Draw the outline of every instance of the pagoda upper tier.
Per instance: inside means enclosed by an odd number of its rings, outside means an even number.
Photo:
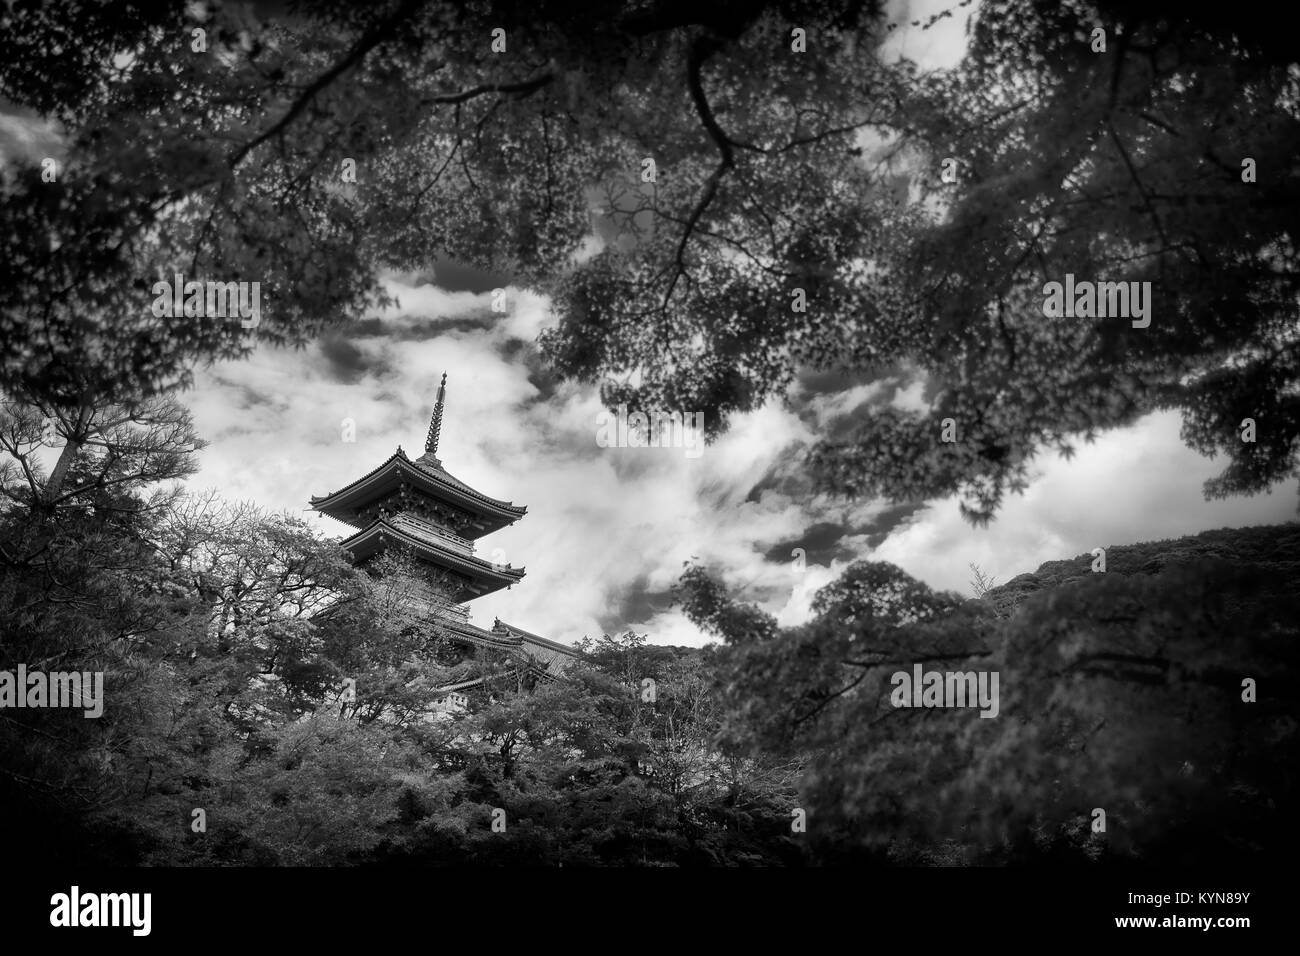
[[[332,495],[311,498],[312,507],[360,530],[340,543],[359,564],[390,546],[406,546],[423,562],[443,571],[449,599],[460,603],[517,583],[525,575],[524,569],[486,561],[476,556],[473,540],[516,521],[527,509],[483,495],[446,472],[431,452],[412,462],[400,448],[375,470]]]
[[[419,559],[446,572],[445,584],[450,600],[463,602],[517,583],[525,576],[525,569],[491,563],[476,556],[472,547],[466,539],[457,540],[441,529],[405,514],[397,514],[375,519],[357,533],[341,542],[341,546],[358,564],[391,545],[410,547]]]
[[[526,507],[490,497],[474,489],[447,472],[431,451],[412,461],[400,447],[393,455],[373,471],[332,494],[312,497],[311,504],[313,508],[357,528],[365,528],[378,519],[398,513],[423,519],[455,537],[473,540],[511,524],[526,513]]]

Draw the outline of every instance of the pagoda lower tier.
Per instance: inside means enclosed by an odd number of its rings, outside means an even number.
[[[576,657],[574,649],[497,620],[492,630],[484,630],[466,622],[447,619],[444,623],[452,640],[474,646],[503,652],[513,660],[544,680],[553,680],[563,674]]]
[[[447,597],[454,602],[461,603],[519,582],[525,575],[525,569],[494,564],[477,557],[468,542],[422,520],[403,513],[374,519],[359,532],[341,542],[341,547],[352,555],[354,562],[362,563],[391,546],[407,547],[422,562],[437,569],[450,588]]]

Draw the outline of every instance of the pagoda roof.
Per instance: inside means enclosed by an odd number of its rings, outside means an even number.
[[[389,517],[375,519],[360,531],[341,542],[340,547],[352,554],[354,560],[361,561],[382,550],[391,542],[410,547],[420,559],[468,578],[470,582],[450,595],[451,600],[462,602],[515,584],[525,576],[525,569],[493,564],[479,558],[441,533],[436,527],[407,515],[399,514]]]
[[[538,672],[550,677],[559,676],[580,654],[570,646],[543,638],[522,629],[498,620],[493,630],[486,630],[462,621],[445,621],[444,626],[458,639],[474,645],[502,650],[518,661],[528,665]]]
[[[552,674],[561,674],[580,654],[572,647],[536,635],[504,622],[499,622],[502,629],[512,636],[519,638],[521,650]]]
[[[453,634],[455,639],[479,646],[503,650],[508,652],[513,651],[521,646],[521,640],[514,636],[498,631],[490,631],[462,621],[445,620],[440,623]]]
[[[311,507],[355,527],[363,527],[357,511],[386,496],[405,483],[431,497],[455,506],[477,518],[464,536],[473,539],[511,524],[526,513],[526,507],[487,496],[447,472],[433,453],[427,453],[412,461],[400,447],[393,455],[372,471],[341,489],[328,495],[311,497]]]

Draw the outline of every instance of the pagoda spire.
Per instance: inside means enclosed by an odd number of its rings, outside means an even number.
[[[437,395],[433,413],[426,441],[425,452],[435,457],[439,440],[444,408],[447,375],[444,371]]]

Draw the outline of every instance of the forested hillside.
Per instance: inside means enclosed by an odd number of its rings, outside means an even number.
[[[811,823],[809,845],[818,860],[879,859],[929,863],[1118,860],[1179,863],[1285,856],[1294,851],[1297,630],[1296,556],[1300,553],[1300,524],[1230,530],[1107,549],[1105,572],[1093,555],[1046,564],[975,601],[933,591],[889,564],[859,562],[818,595],[814,622],[783,630],[756,608],[734,604],[702,568],[686,575],[687,608],[697,622],[726,639],[728,733],[748,747],[798,754],[808,763],[799,789]],[[892,706],[888,678],[918,663],[944,671],[998,672],[1001,691],[998,719],[984,721],[966,709],[907,710]]]
[[[1157,574],[1172,564],[1206,558],[1215,558],[1234,563],[1270,569],[1294,581],[1300,581],[1300,524],[1286,524],[1274,526],[1218,529],[1176,539],[1106,547],[1105,552],[1106,572],[1120,575]],[[1033,572],[1019,575],[1004,584],[989,588],[986,597],[995,604],[1016,603],[1041,590],[1053,588],[1089,575],[1097,558],[1090,553],[1069,559],[1046,562]]]

